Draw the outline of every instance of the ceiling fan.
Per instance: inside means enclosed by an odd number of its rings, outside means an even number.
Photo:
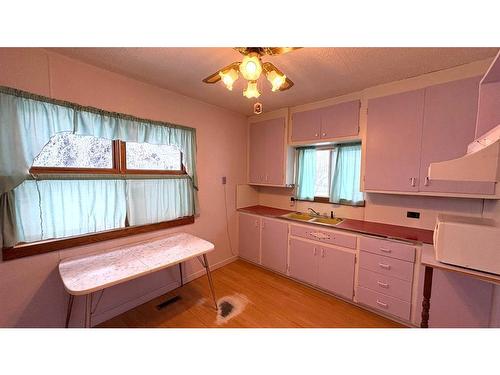
[[[232,90],[234,82],[238,79],[240,73],[248,81],[247,88],[243,91],[243,95],[248,98],[257,98],[261,95],[257,87],[257,81],[264,71],[268,80],[272,84],[272,92],[289,90],[294,84],[289,78],[270,62],[262,62],[261,58],[266,55],[272,56],[286,53],[301,47],[235,47],[234,49],[239,52],[244,56],[241,62],[234,62],[224,67],[218,71],[203,79],[203,82],[212,84],[222,80],[228,90]]]

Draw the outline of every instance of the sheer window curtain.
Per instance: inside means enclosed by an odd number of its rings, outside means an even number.
[[[196,160],[196,131],[192,128],[89,108],[48,98],[6,87],[0,87],[0,243],[5,247],[10,247],[19,242],[66,236],[123,227],[126,214],[130,223],[149,223],[166,220],[178,214],[185,216],[198,214]],[[181,150],[187,176],[141,183],[134,180],[126,181],[121,178],[62,181],[57,179],[34,181],[29,173],[32,162],[54,134],[67,131],[80,135],[88,135],[114,140],[174,145]],[[128,202],[132,199],[143,199],[152,195],[163,201],[156,208],[150,207],[146,214],[139,212],[139,203]]]
[[[364,195],[360,190],[361,151],[361,143],[354,144],[341,144],[336,147],[336,152],[331,152],[331,168],[330,201],[331,203],[351,205],[364,205]]]
[[[297,172],[296,179],[297,191],[296,195],[298,199],[313,200],[315,195],[316,166],[316,152],[315,148],[297,148]]]

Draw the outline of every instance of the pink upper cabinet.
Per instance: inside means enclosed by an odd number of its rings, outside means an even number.
[[[430,163],[448,160],[460,157],[466,154],[468,144],[475,140],[475,132],[479,83],[480,77],[476,77],[428,87],[425,92],[424,119],[422,133],[422,143],[420,165],[419,191],[432,192],[465,193],[475,193],[494,194],[495,187],[493,183],[429,180],[427,176]]]
[[[354,136],[359,133],[359,115],[360,101],[356,100],[335,105],[321,109],[321,132],[320,137],[325,139],[328,138],[337,138],[341,137]]]
[[[264,218],[262,218],[262,228],[261,251],[261,259],[262,265],[276,271],[284,274],[286,273],[288,240],[288,225],[286,222]]]
[[[261,122],[251,123],[249,134],[250,139],[249,150],[249,183],[280,185],[284,184],[284,174],[285,170],[284,159],[285,135],[285,118],[278,118]]]
[[[292,121],[291,138],[292,142],[311,141],[322,139],[330,139],[357,135],[359,131],[359,114],[360,100],[355,100],[317,109],[301,112],[292,113]]]
[[[280,185],[284,184],[285,170],[284,160],[285,152],[284,148],[285,142],[285,118],[279,118],[267,121],[263,124],[266,130],[265,141],[265,183],[273,185]]]
[[[365,190],[413,192],[418,191],[418,182],[420,163],[421,134],[424,102],[424,89],[372,99],[368,101],[368,117],[366,143],[365,168]]]
[[[321,124],[321,114],[320,110],[309,110],[311,111],[297,112],[292,114],[292,120],[291,139],[293,142],[314,140],[320,138]]]
[[[476,139],[480,137],[496,126],[500,124],[500,51],[482,80],[479,90],[479,106],[475,136]]]
[[[265,129],[261,123],[250,124],[249,135],[249,182],[254,183],[260,183],[264,182],[265,174]]]

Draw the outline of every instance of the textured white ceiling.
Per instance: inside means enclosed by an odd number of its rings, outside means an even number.
[[[265,112],[284,107],[303,104],[357,91],[373,86],[467,63],[491,57],[497,53],[498,48],[303,48],[286,54],[277,56],[265,56],[262,60],[272,62],[294,81],[295,85],[288,91],[272,93],[268,82],[264,78],[260,78],[261,94],[259,101],[263,103]],[[220,83],[209,85],[202,82],[203,78],[232,62],[241,60],[242,55],[230,48],[52,48],[51,50],[85,62],[207,102],[247,115],[251,115],[255,100],[250,100],[242,96],[244,81],[241,77],[230,92]]]

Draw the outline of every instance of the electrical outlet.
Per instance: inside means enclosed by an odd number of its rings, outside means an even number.
[[[420,212],[407,211],[407,218],[419,219],[420,217]]]
[[[227,182],[226,176],[223,176],[222,179],[222,183],[224,186]]]

